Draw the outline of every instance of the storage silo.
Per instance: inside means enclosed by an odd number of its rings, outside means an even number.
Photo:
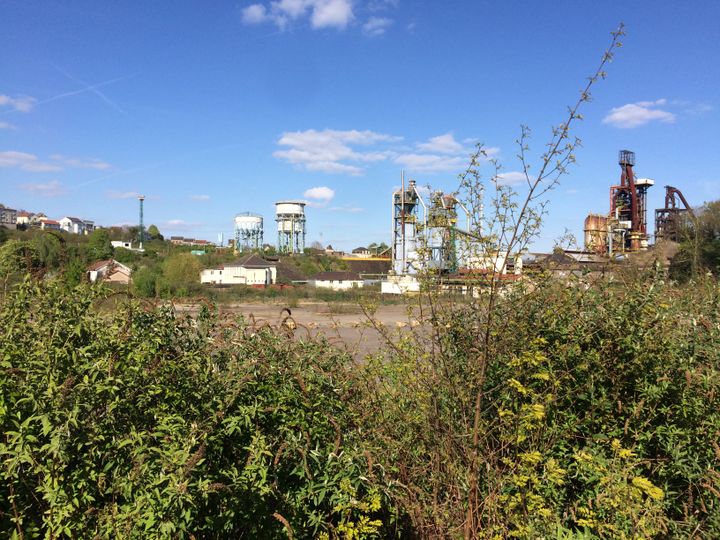
[[[306,220],[304,210],[306,203],[302,201],[279,201],[275,203],[276,207],[276,221],[278,225],[278,251],[281,253],[302,253],[305,246],[305,226]]]
[[[235,249],[239,251],[255,249],[261,249],[263,245],[263,216],[250,212],[244,212],[236,215],[234,219],[235,245]]]

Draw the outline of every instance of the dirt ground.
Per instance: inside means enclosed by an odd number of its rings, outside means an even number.
[[[335,346],[347,350],[357,359],[362,359],[365,355],[377,352],[386,340],[373,326],[358,304],[346,303],[332,303],[306,302],[290,308],[292,320],[286,320],[285,325],[296,325],[295,335],[298,340],[308,336],[322,335]],[[282,304],[254,303],[233,303],[219,306],[220,314],[241,315],[257,325],[269,324],[275,327],[279,327],[287,315]],[[408,315],[408,308],[404,305],[383,305],[378,307],[374,317],[376,322],[384,326],[391,335],[396,336],[400,333],[412,329],[421,326],[414,314]],[[184,312],[194,312],[199,306],[175,304],[175,309]]]

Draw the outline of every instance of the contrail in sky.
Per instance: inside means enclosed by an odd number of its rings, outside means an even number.
[[[129,116],[127,112],[120,107],[97,88],[126,79],[135,75],[120,77],[92,85],[73,76],[63,69],[56,65],[52,64],[55,69],[71,80],[79,84],[84,85],[84,88],[57,96],[38,103],[44,103],[72,95],[84,92],[91,92],[95,94],[113,108],[125,116]]]

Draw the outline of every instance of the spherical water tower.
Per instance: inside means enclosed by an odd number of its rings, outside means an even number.
[[[304,212],[305,202],[299,201],[279,201],[275,203],[276,207],[276,221],[278,224],[278,251],[282,253],[302,253],[305,246],[305,225],[306,221]]]
[[[261,215],[249,212],[244,212],[236,215],[234,219],[235,243],[235,249],[241,251],[247,249],[261,249],[263,245],[263,218]]]

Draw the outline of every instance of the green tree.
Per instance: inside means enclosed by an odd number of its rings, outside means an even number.
[[[40,264],[47,269],[52,269],[57,268],[62,264],[63,250],[63,241],[54,234],[46,232],[37,236],[32,240],[33,246],[38,257]]]
[[[681,240],[678,252],[671,261],[670,274],[674,279],[684,281],[702,274],[709,272],[716,276],[720,275],[720,200],[706,203],[696,214],[695,218],[686,216],[681,227]]]
[[[96,229],[90,234],[88,242],[88,249],[91,260],[102,260],[111,258],[114,255],[109,233],[106,229],[102,228]]]
[[[163,288],[172,293],[186,294],[191,290],[199,286],[202,265],[198,257],[189,253],[177,253],[167,258],[162,265],[163,271]]]
[[[163,236],[160,232],[157,226],[152,224],[146,229],[146,235],[149,240],[164,240]]]
[[[86,271],[85,266],[80,259],[74,259],[66,266],[63,277],[66,283],[70,286],[76,286],[82,282]]]
[[[142,267],[133,272],[132,289],[135,295],[146,298],[155,297],[157,290],[157,283],[160,276],[159,268],[155,267]]]

